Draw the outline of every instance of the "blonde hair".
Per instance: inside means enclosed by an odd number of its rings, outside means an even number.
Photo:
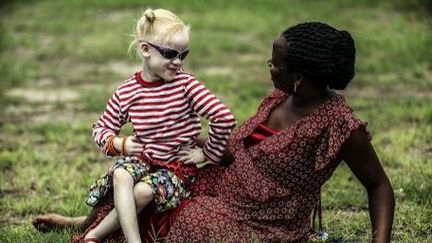
[[[190,27],[184,24],[184,22],[177,16],[173,13],[167,10],[163,9],[155,9],[147,8],[143,13],[141,17],[137,22],[135,30],[132,36],[133,39],[129,47],[129,51],[134,48],[138,46],[140,41],[145,41],[161,45],[167,45],[170,41],[173,36],[180,33],[184,33],[189,34]]]

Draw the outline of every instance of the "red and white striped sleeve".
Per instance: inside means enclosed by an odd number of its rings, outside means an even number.
[[[93,126],[93,136],[94,140],[98,146],[105,155],[111,156],[113,155],[108,153],[106,143],[108,138],[114,135],[118,135],[122,126],[127,122],[128,118],[127,114],[123,114],[120,103],[119,90],[118,88],[116,91],[108,101],[106,107],[104,111],[97,122]]]
[[[206,118],[209,122],[209,131],[208,138],[203,148],[204,154],[208,160],[219,163],[224,153],[228,138],[231,132],[236,125],[236,121],[230,110],[213,94],[193,76],[190,76],[185,87],[188,101],[193,110],[197,112],[202,117]]]

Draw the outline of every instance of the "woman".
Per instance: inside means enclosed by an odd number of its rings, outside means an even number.
[[[354,42],[348,32],[338,30],[326,24],[315,22],[310,22],[296,25],[285,30],[274,40],[272,56],[268,63],[275,88],[259,107],[257,113],[235,130],[229,139],[228,150],[233,154],[226,156],[227,167],[208,167],[203,170],[194,187],[194,197],[190,200],[186,201],[170,215],[159,215],[155,219],[163,219],[171,227],[166,239],[170,242],[207,242],[211,241],[250,242],[253,238],[262,241],[301,242],[306,241],[310,226],[310,215],[320,198],[320,188],[330,177],[341,161],[345,161],[368,192],[369,208],[374,242],[389,242],[390,238],[394,209],[394,198],[391,185],[370,142],[365,123],[356,118],[343,97],[335,93],[332,89],[343,90],[354,76],[355,51]],[[161,221],[152,221],[157,227]],[[167,216],[172,220],[166,221]]]

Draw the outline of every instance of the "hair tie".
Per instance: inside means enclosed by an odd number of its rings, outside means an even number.
[[[156,17],[153,10],[151,9],[147,9],[144,13],[144,15],[149,22],[149,23],[153,23],[155,21]]]

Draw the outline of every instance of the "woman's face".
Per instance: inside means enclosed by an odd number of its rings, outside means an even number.
[[[154,45],[148,45],[149,51],[149,58],[147,59],[147,63],[149,68],[148,72],[152,72],[149,74],[157,79],[162,79],[166,81],[171,80],[175,78],[175,74],[182,66],[183,62],[182,57],[188,49],[189,37],[187,33],[178,34],[172,37],[170,41],[167,45],[161,45],[158,43],[150,43]],[[178,56],[174,58],[165,58],[159,50],[163,52],[170,51],[174,50],[178,52]]]
[[[275,88],[280,89],[286,93],[293,94],[293,78],[294,74],[288,71],[287,68],[286,62],[284,58],[287,52],[287,44],[285,39],[281,34],[273,41],[273,46],[271,59],[268,60],[269,70],[270,68],[271,80],[273,81]]]

